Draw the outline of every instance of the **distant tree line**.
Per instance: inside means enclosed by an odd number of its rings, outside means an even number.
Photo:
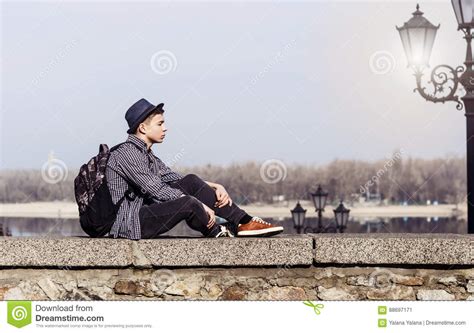
[[[223,184],[235,202],[242,204],[257,203],[271,203],[276,195],[284,195],[285,200],[310,200],[310,193],[320,184],[330,193],[329,200],[337,200],[342,197],[347,201],[351,201],[374,196],[392,203],[424,204],[428,200],[444,203],[458,203],[464,201],[466,196],[466,158],[456,156],[434,159],[405,158],[394,154],[391,159],[368,162],[353,160],[335,160],[328,164],[319,166],[310,165],[282,164],[270,165],[267,170],[262,170],[265,163],[249,162],[226,166],[206,165],[198,167],[175,169],[182,174],[194,173],[204,179]],[[74,201],[73,181],[78,171],[69,169],[57,183],[45,180],[41,170],[6,170],[0,172],[0,203],[45,201]]]

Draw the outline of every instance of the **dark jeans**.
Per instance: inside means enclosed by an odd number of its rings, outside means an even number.
[[[184,219],[189,227],[200,232],[205,236],[210,237],[214,236],[219,232],[219,228],[216,223],[210,230],[207,226],[209,218],[202,204],[203,203],[212,209],[216,215],[223,218],[236,225],[246,213],[233,202],[231,207],[228,204],[221,208],[213,207],[217,200],[215,190],[197,176],[193,174],[188,174],[180,180],[170,183],[171,187],[180,189],[186,195],[177,199],[159,203],[154,203],[142,206],[139,211],[139,217],[141,228],[141,234],[142,238],[153,238],[171,229]]]

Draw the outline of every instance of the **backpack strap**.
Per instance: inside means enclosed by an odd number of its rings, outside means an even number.
[[[122,205],[121,204],[125,198],[129,201],[134,201],[136,197],[140,195],[136,193],[141,193],[141,189],[140,188],[136,186],[131,184],[127,180],[128,188],[125,192],[124,197],[119,200],[118,205]],[[140,149],[142,148],[135,143],[130,141],[126,141],[116,145],[111,148],[110,149],[110,153],[111,152],[117,149],[124,144],[130,143],[131,144],[138,148],[136,149],[142,150]],[[133,193],[136,196],[132,196]]]
[[[130,141],[127,141],[120,143],[116,145],[111,148],[110,147],[110,152],[111,152],[117,149],[124,144],[128,143],[132,144],[138,148],[140,150],[141,150],[141,146],[140,148],[136,143]]]

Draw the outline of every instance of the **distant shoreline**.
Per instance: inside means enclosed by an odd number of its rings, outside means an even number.
[[[467,204],[459,204],[456,212],[456,205],[452,204],[444,204],[442,205],[421,205],[403,206],[399,205],[381,206],[357,206],[353,207],[347,206],[351,210],[350,217],[363,217],[367,218],[378,217],[448,217],[457,216],[463,218],[467,217]],[[75,202],[32,202],[34,203],[0,204],[0,217],[47,218],[78,218],[78,209]],[[273,205],[269,204],[263,205],[241,205],[240,207],[245,210],[250,214],[270,218],[291,218],[290,210],[294,208],[297,203],[292,201],[279,205]],[[308,201],[300,201],[301,204],[307,211],[306,217],[316,217],[314,206]],[[327,206],[324,213],[325,217],[334,217],[333,211],[334,207]]]

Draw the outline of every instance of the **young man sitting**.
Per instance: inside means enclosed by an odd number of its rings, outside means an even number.
[[[194,174],[183,176],[173,171],[154,155],[151,149],[153,144],[163,142],[167,130],[164,124],[163,103],[156,106],[144,99],[140,99],[127,110],[125,117],[129,127],[127,142],[111,152],[106,169],[106,179],[114,204],[126,195],[127,200],[123,200],[112,228],[107,236],[116,238],[120,237],[132,239],[153,238],[171,229],[184,219],[189,227],[200,232],[207,237],[220,237],[247,236],[270,236],[283,232],[283,227],[273,225],[256,216],[250,216],[233,202],[223,185],[203,180]],[[227,226],[216,224],[216,215],[227,220]],[[135,189],[133,193],[128,194],[129,185]]]

